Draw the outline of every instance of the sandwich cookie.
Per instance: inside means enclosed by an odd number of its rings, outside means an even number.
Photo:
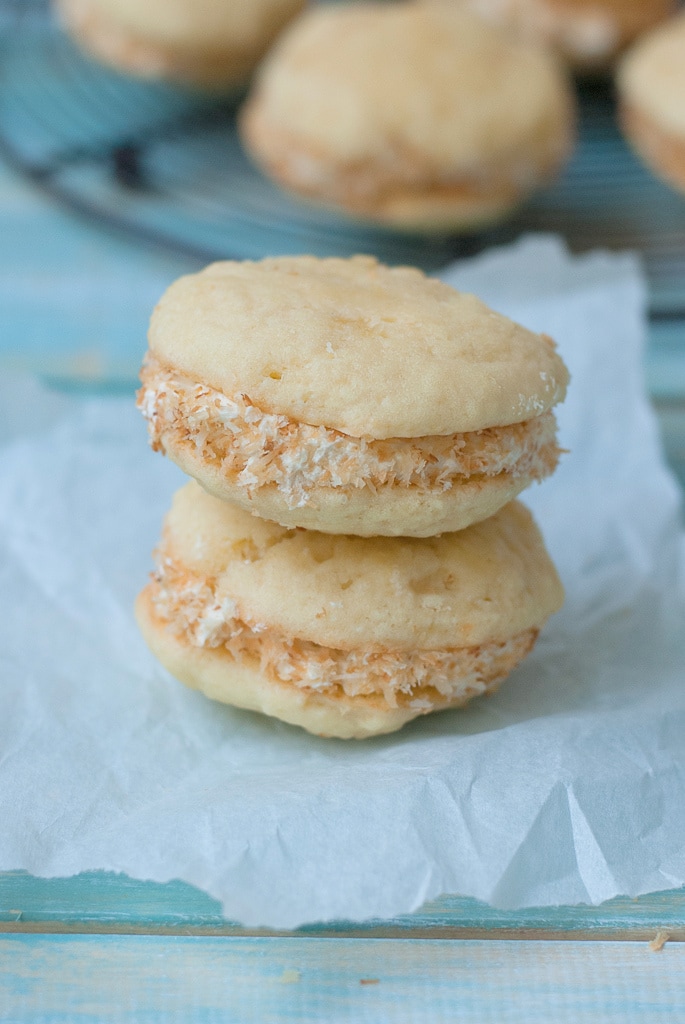
[[[395,731],[417,716],[459,705],[496,687],[533,647],[541,625],[563,604],[563,590],[529,511],[514,501],[488,520],[461,532],[428,539],[336,537],[308,531],[290,531],[258,519],[207,494],[193,481],[178,492],[166,520],[152,578],[135,605],[139,625],[152,652],[177,679],[218,701],[270,715],[325,737],[357,738]]]
[[[679,190],[685,192],[685,12],[658,28],[637,43],[621,62],[617,79],[620,103],[619,108],[621,122],[625,134],[637,153],[654,172]]]
[[[151,443],[216,496],[281,525],[342,534],[424,536],[461,529],[494,513],[531,483],[552,473],[559,457],[553,406],[564,398],[568,375],[552,341],[494,312],[474,296],[461,293],[411,267],[388,268],[370,257],[337,258],[285,257],[258,262],[221,262],[172,283],[153,313],[138,403],[148,422]]]
[[[618,53],[633,40],[669,15],[675,8],[674,0],[465,0],[466,5],[496,24],[514,31],[521,37],[549,45],[579,71],[597,71],[607,69]]]
[[[282,187],[356,217],[403,229],[443,231],[469,230],[504,217],[540,185],[554,176],[571,151],[574,133],[574,103],[567,79],[553,57],[538,47],[511,38],[460,5],[413,3],[362,3],[311,8],[286,31],[260,67],[240,120],[243,142],[259,167]]]
[[[304,6],[305,0],[56,0],[57,12],[67,32],[90,54],[118,70],[145,78],[170,80],[201,88],[220,89],[236,85],[243,81],[287,22]]]

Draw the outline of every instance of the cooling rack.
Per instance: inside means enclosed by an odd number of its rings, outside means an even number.
[[[212,99],[156,83],[141,82],[109,70],[90,60],[60,31],[45,0],[0,0],[0,156],[62,204],[104,226],[204,261],[219,258],[250,258],[305,251],[320,255],[372,252],[389,263],[410,262],[431,270],[458,256],[474,254],[492,244],[507,243],[527,231],[554,231],[563,235],[574,252],[596,248],[635,249],[642,254],[650,284],[652,320],[665,325],[685,324],[685,201],[649,174],[629,151],[617,128],[611,84],[597,83],[581,87],[578,148],[560,180],[539,194],[510,222],[493,230],[464,237],[427,238],[365,227],[289,198],[260,175],[241,149],[235,126],[239,97]]]

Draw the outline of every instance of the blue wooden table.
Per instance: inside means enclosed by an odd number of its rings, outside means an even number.
[[[634,900],[617,899],[603,906],[500,912],[470,900],[447,896],[416,914],[394,920],[309,927],[290,934],[247,931],[223,919],[214,900],[182,883],[159,885],[103,874],[45,880],[13,872],[0,876],[0,1022],[288,1022],[454,1022],[622,1022],[685,1022],[685,891],[663,893]],[[66,214],[7,170],[0,170],[0,374],[10,368],[37,372],[65,387],[130,391],[145,344],[144,331],[151,306],[171,279],[197,265],[193,259],[134,246],[124,238],[105,234]],[[685,481],[685,339],[679,326],[663,324],[653,331],[647,374],[672,467]]]
[[[0,875],[0,1019],[4,1021],[248,1022],[415,1022],[419,1024],[460,1021],[477,1024],[556,1021],[577,1024],[604,1022],[681,1022],[685,1014],[685,892],[666,893],[635,900],[617,899],[598,908],[585,907],[499,912],[473,901],[448,896],[416,913],[395,920],[308,927],[289,934],[247,931],[222,919],[219,905],[182,882],[157,885],[99,873],[68,879],[41,880],[17,873]]]

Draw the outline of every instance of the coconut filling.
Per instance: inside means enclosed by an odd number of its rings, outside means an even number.
[[[365,650],[342,650],[283,635],[263,624],[242,619],[232,598],[217,591],[215,581],[194,574],[170,556],[162,547],[156,553],[156,567],[150,586],[150,597],[156,614],[178,638],[194,647],[225,651],[231,660],[258,671],[272,681],[335,698],[340,696],[381,698],[387,708],[406,707],[419,713],[466,701],[487,691],[504,678],[532,648],[538,635],[538,628],[525,629],[505,641],[494,641],[470,647],[405,651],[372,646]]]
[[[416,486],[445,492],[464,479],[508,475],[537,481],[554,472],[559,456],[554,415],[550,410],[520,423],[445,436],[376,440],[352,437],[334,429],[296,422],[283,415],[262,412],[246,395],[230,396],[164,367],[149,355],[141,375],[143,386],[138,395],[138,405],[147,421],[150,442],[154,450],[192,449],[201,458],[215,464],[230,481],[250,493],[264,486],[276,486],[290,508],[307,506],[318,487],[343,489]]]

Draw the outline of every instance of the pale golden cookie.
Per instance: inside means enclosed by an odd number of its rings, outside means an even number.
[[[685,12],[655,30],[635,45],[624,58],[619,68],[617,80],[620,102],[620,118],[625,133],[638,154],[654,172],[679,190],[685,192]]]
[[[565,77],[553,58],[538,47],[512,40],[478,16],[458,6],[409,2],[322,6],[308,11],[287,30],[262,64],[241,118],[242,137],[256,163],[281,186],[358,217],[398,227],[434,231],[466,230],[504,217],[539,185],[554,175],[571,151],[575,105]]]
[[[239,84],[244,80],[288,21],[304,7],[305,0],[56,0],[56,9],[65,28],[83,48],[98,59],[120,70],[145,78],[171,80],[202,88],[220,89]]]
[[[287,257],[254,263],[221,262],[174,282],[153,312],[139,405],[148,422],[151,442],[215,495],[280,524],[339,534],[425,536],[459,529],[490,515],[530,484],[554,471],[558,457],[553,406],[564,398],[568,374],[550,339],[529,331],[494,312],[472,295],[463,294],[413,268],[387,268],[370,257],[339,258]]]
[[[631,41],[669,15],[676,8],[675,0],[445,0],[449,3],[463,3],[494,23],[513,31],[523,38],[548,44],[580,71],[606,70],[614,59]]]
[[[157,570],[137,601],[137,620],[152,651],[175,677],[216,700],[268,714],[321,735],[356,738],[394,731],[416,716],[461,704],[496,687],[532,647],[542,624],[563,604],[563,590],[529,511],[514,501],[488,520],[461,532],[428,539],[336,537],[308,531],[291,531],[259,520],[211,496],[192,481],[176,494],[156,556]]]

